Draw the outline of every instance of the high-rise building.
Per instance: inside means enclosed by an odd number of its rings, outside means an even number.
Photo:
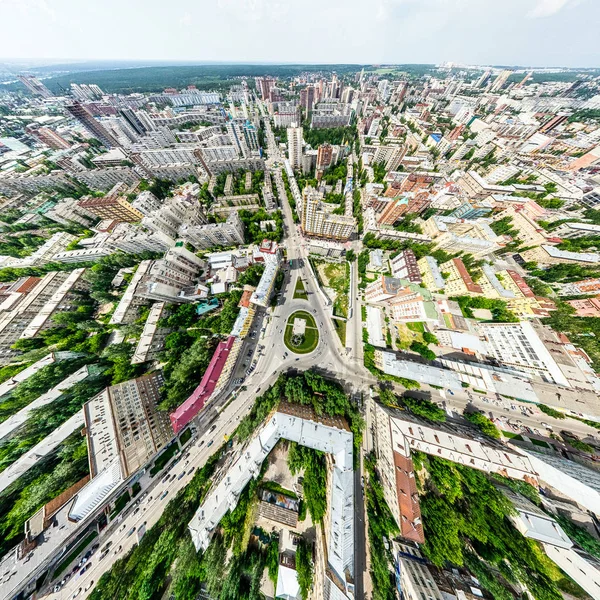
[[[271,91],[275,84],[275,79],[268,77],[255,77],[256,87],[259,92],[260,92],[262,100],[269,100]]]
[[[254,124],[247,120],[243,127],[243,132],[246,144],[248,148],[252,151],[258,152],[260,147],[257,129]]]
[[[301,225],[304,233],[308,235],[324,238],[339,240],[344,240],[349,239],[356,226],[356,222],[354,218],[350,216],[340,215],[333,214],[334,205],[322,202],[322,195],[309,185],[303,189],[302,196]]]
[[[126,478],[145,465],[174,435],[167,412],[158,410],[157,406],[160,400],[160,389],[163,384],[162,372],[156,372],[107,388],[84,405],[84,418],[86,426],[90,472],[93,478],[104,470],[109,464],[117,461],[120,465],[122,477]]]
[[[65,106],[66,110],[84,126],[92,136],[99,140],[104,145],[108,147],[116,147],[120,145],[112,134],[98,121],[91,114],[80,102],[76,101],[71,104]]]
[[[491,72],[490,70],[486,70],[476,82],[474,87],[478,88],[484,85],[488,80],[490,78]]]
[[[229,217],[225,223],[216,223],[190,227],[186,226],[180,229],[180,236],[198,249],[206,249],[216,246],[228,246],[242,244],[244,243],[244,226],[237,212],[235,211],[230,213]]]
[[[120,115],[130,127],[131,127],[138,136],[142,136],[146,135],[148,131],[146,126],[140,119],[132,109],[128,108],[122,108],[118,110]]]
[[[510,76],[514,73],[510,70],[502,70],[498,75],[494,81],[491,87],[490,92],[496,92],[502,89],[505,84]]]
[[[318,149],[316,166],[317,170],[325,170],[331,165],[333,156],[333,146],[327,143],[319,146]]]
[[[308,113],[312,111],[314,105],[315,99],[315,89],[313,85],[309,85],[300,91],[300,103],[305,112]]]
[[[36,96],[40,96],[43,98],[49,98],[53,95],[51,91],[37,78],[33,76],[25,75],[18,75],[17,77],[30,92]]]
[[[51,148],[58,150],[62,150],[69,149],[72,145],[63,138],[63,137],[51,129],[46,127],[32,128],[28,127],[26,131]]]
[[[78,204],[82,208],[103,219],[109,219],[126,222],[135,222],[139,221],[143,218],[143,214],[129,203],[125,197],[116,195],[109,195],[101,198],[88,198],[80,200]]]
[[[290,164],[293,169],[300,169],[302,165],[303,135],[303,128],[297,126],[293,122],[292,126],[287,129],[288,147],[288,152]]]
[[[236,148],[240,156],[246,158],[250,156],[250,150],[246,141],[245,130],[244,126],[240,122],[233,120],[229,120],[226,125],[231,144]]]

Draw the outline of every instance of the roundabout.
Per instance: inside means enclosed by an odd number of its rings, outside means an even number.
[[[317,348],[319,341],[319,332],[313,315],[306,311],[302,310],[297,310],[290,315],[286,323],[284,334],[284,342],[287,349],[297,354],[307,354],[313,351]]]

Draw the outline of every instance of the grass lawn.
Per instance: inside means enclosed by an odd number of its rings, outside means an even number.
[[[301,278],[297,278],[296,284],[293,297],[295,299],[303,299],[307,300],[308,298],[303,282]]]
[[[179,450],[177,443],[173,443],[157,458],[150,470],[150,475],[153,476],[161,470]]]
[[[334,314],[337,316],[347,317],[349,300],[348,298],[349,282],[349,266],[348,262],[338,263],[321,262],[315,261],[320,280],[322,281],[324,286],[333,289],[336,293],[336,298],[334,302]]]
[[[532,443],[533,444],[542,447],[548,448],[549,446],[547,443],[541,440],[530,438],[530,440]]]
[[[412,331],[418,333],[424,333],[425,329],[424,328],[424,324],[421,322],[408,322],[410,323],[406,323],[407,328]]]
[[[296,311],[289,317],[284,334],[284,342],[287,348],[294,353],[301,354],[312,352],[318,346],[319,335],[315,320],[311,314],[305,311]],[[293,324],[296,318],[301,318],[307,320],[304,338],[301,344],[297,346],[292,345],[292,340]]]
[[[187,428],[181,435],[180,437],[180,441],[182,445],[184,445],[188,442],[192,435],[191,429]]]
[[[344,348],[346,344],[346,330],[347,322],[337,319],[333,319],[333,323],[337,334]]]
[[[59,565],[53,572],[53,578],[56,578],[64,572],[77,557],[91,542],[94,538],[98,536],[97,531],[92,531],[75,547]]]
[[[260,484],[262,488],[276,493],[280,493],[293,499],[299,499],[296,493],[283,487],[275,481],[264,481]]]
[[[503,436],[510,439],[514,439],[517,441],[523,441],[522,435],[511,432],[502,430],[501,432]]]
[[[395,327],[398,334],[399,341],[398,344],[399,348],[404,349],[408,349],[413,341],[423,342],[422,332],[415,330],[414,326],[422,323],[395,323]],[[394,334],[393,330],[391,334]]]
[[[129,492],[125,491],[121,496],[119,496],[115,502],[115,506],[111,514],[111,519],[114,519],[123,509],[131,499]]]

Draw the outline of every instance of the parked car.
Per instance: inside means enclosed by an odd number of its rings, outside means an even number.
[[[135,532],[136,528],[135,526],[131,528],[127,535],[127,537],[130,537]]]

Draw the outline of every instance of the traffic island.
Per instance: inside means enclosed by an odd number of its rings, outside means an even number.
[[[291,351],[298,354],[306,354],[311,352],[316,349],[319,341],[318,329],[313,316],[309,313],[305,311],[295,311],[289,318],[287,322],[284,334],[284,342],[287,348]]]

